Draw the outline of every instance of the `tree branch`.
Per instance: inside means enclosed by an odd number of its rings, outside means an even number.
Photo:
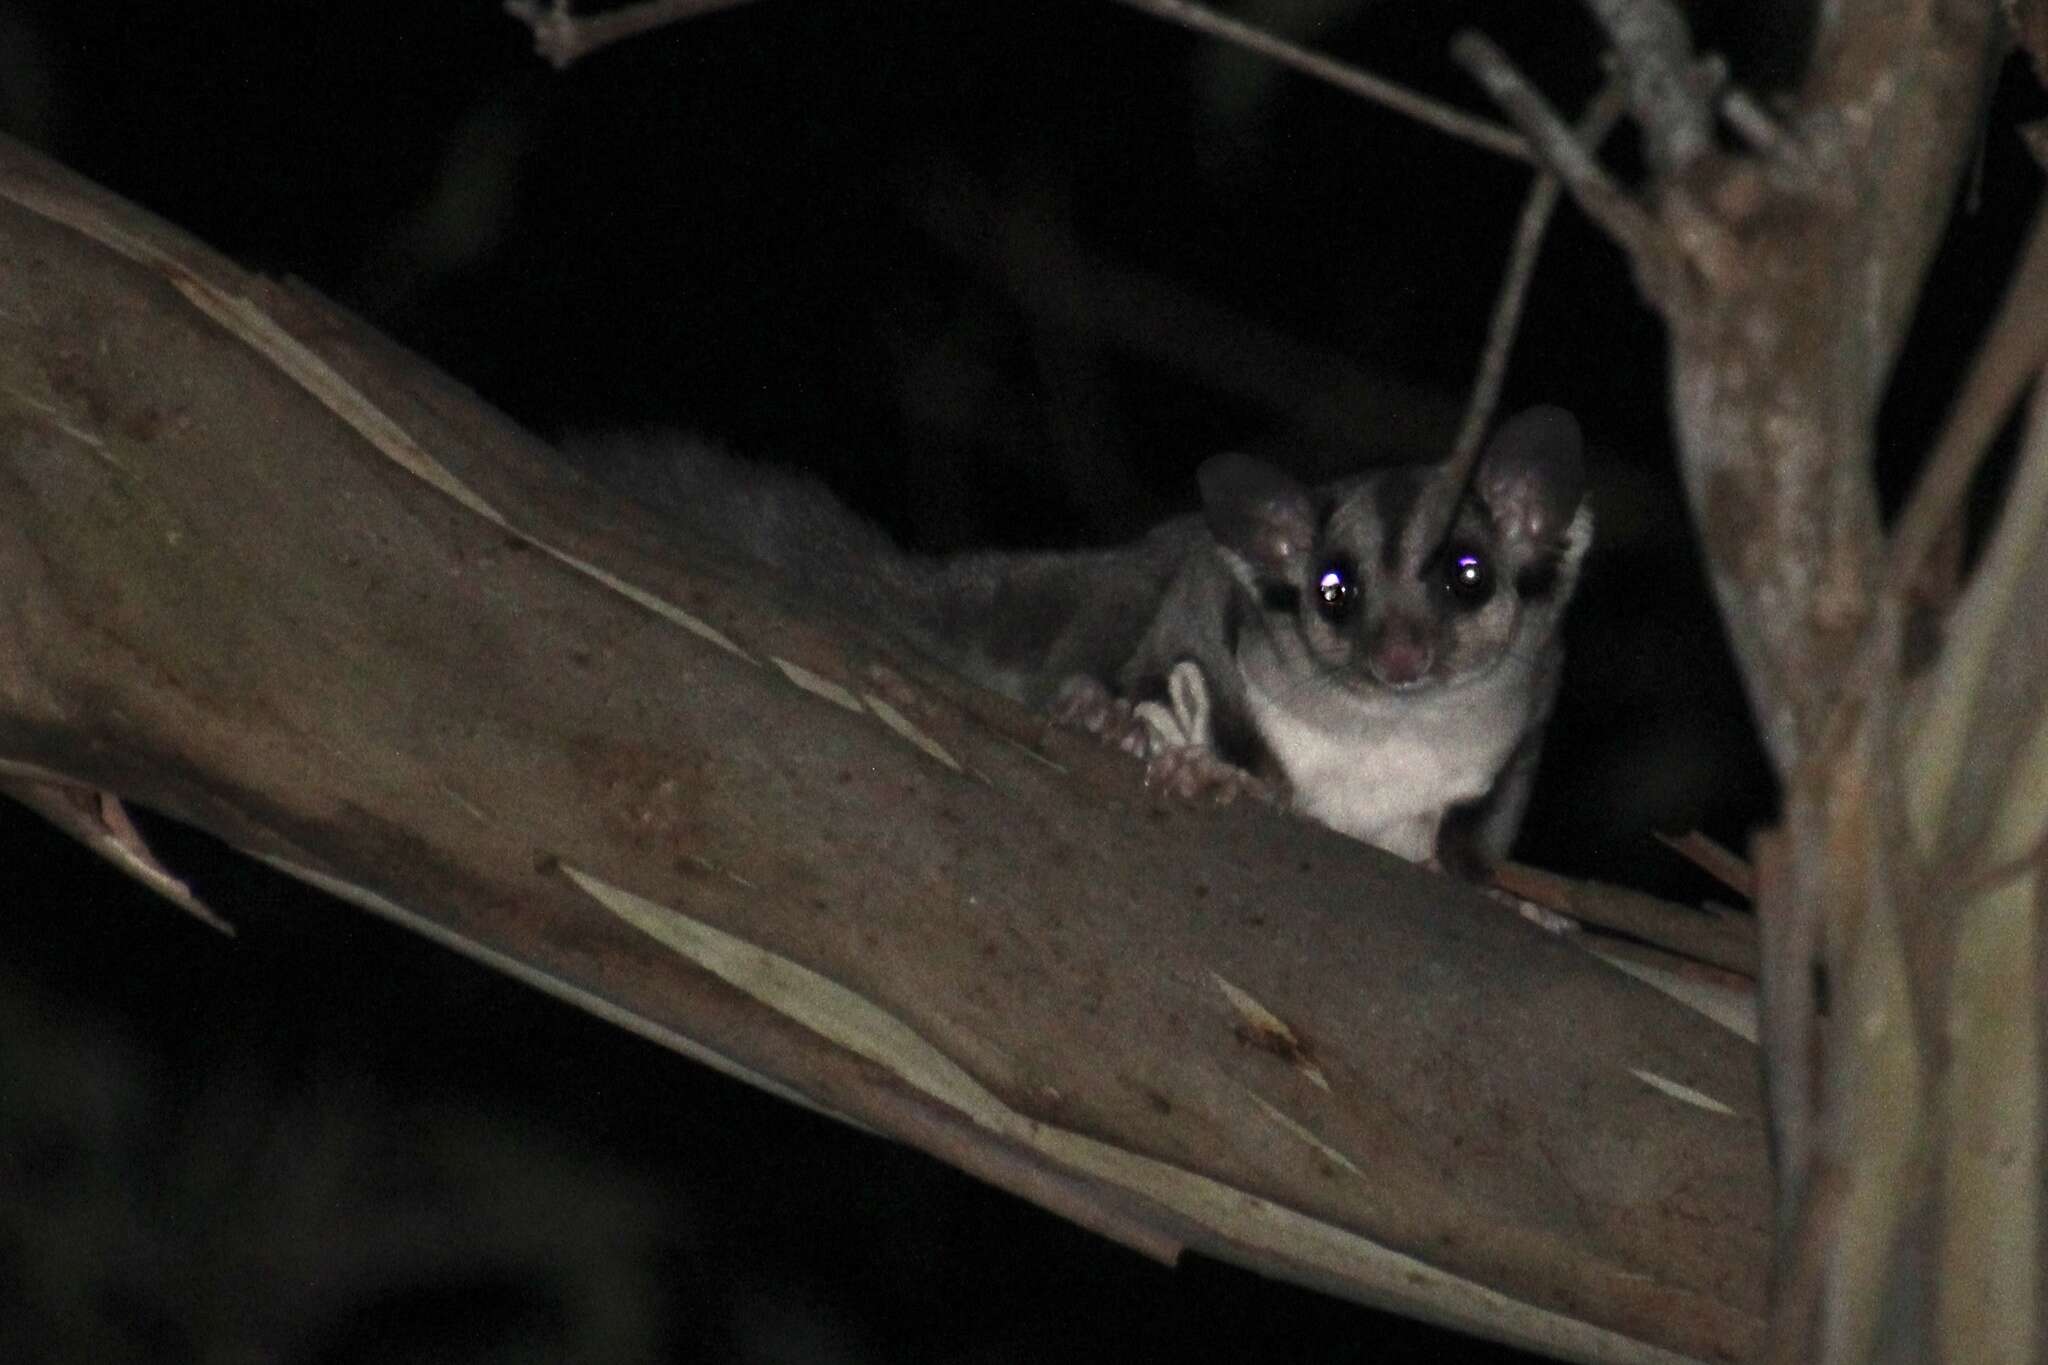
[[[693,1057],[916,1146],[1157,1256],[1184,1246],[1539,1349],[1603,1362],[1739,1358],[1759,1339],[1765,1208],[1753,1052],[1734,1035],[1453,883],[1272,811],[1162,807],[1141,790],[1138,767],[935,670],[860,623],[833,620],[598,493],[456,386],[309,296],[242,275],[167,227],[0,143],[0,417],[13,433],[0,459],[0,756],[173,814],[289,871]],[[1247,1044],[1281,1029],[1292,1052]]]
[[[593,16],[572,13],[569,0],[505,0],[505,12],[528,26],[534,34],[536,52],[560,70],[600,49],[661,27],[744,4],[750,0],[644,0]]]
[[[1592,926],[1625,934],[1669,953],[1754,979],[1758,973],[1758,945],[1754,921],[1743,914],[1687,909],[1626,888],[1595,882],[1574,880],[1515,863],[1505,863],[1495,870],[1496,883],[1508,892]]]
[[[1635,259],[1640,272],[1663,251],[1661,232],[1655,220],[1611,178],[1572,129],[1494,43],[1479,32],[1470,30],[1459,33],[1452,43],[1452,55],[1527,134],[1539,161],[1560,179],[1584,212]]]
[[[1368,101],[1380,104],[1459,140],[1506,157],[1526,161],[1532,158],[1527,142],[1508,129],[1298,45],[1189,0],[1117,0],[1162,19],[1249,50]]]
[[[2048,209],[2037,208],[2034,224],[1999,310],[1892,535],[1886,574],[1889,592],[1904,596],[1919,574],[1927,556],[1956,516],[1982,459],[2028,385],[2034,382],[2048,356]]]
[[[1511,159],[1530,161],[1529,146],[1514,131],[1233,18],[1194,0],[1117,0],[1154,17],[1248,50],[1356,97],[1382,105],[1456,139]],[[506,12],[528,26],[535,35],[536,51],[559,69],[609,45],[667,25],[743,4],[749,0],[645,0],[594,16],[572,14],[569,0],[505,0]]]
[[[2044,989],[2031,935],[2038,889],[2019,880],[1958,901],[1936,870],[1986,842],[2011,864],[2042,838],[2038,798],[2047,710],[2041,613],[2016,609],[2016,584],[2035,582],[2048,461],[2024,466],[1995,543],[1959,606],[1914,710],[1905,707],[1901,590],[1937,539],[1987,437],[2037,360],[2032,254],[1884,568],[1870,455],[1877,409],[1974,137],[1996,50],[1991,0],[1940,0],[1905,7],[1864,0],[1824,6],[1813,63],[1782,127],[1724,96],[1723,107],[1757,155],[1713,151],[1683,27],[1660,0],[1588,0],[1618,44],[1649,144],[1654,232],[1624,218],[1616,231],[1672,330],[1673,415],[1690,502],[1760,730],[1785,785],[1783,827],[1759,840],[1760,1006],[1779,1192],[1779,1285],[1769,1358],[1828,1361],[2025,1358],[2037,1344],[2038,1281],[2025,1263],[1981,1251],[2039,1241],[2042,1071],[2038,1038],[2010,1007]],[[1533,139],[1540,156],[1577,156],[1555,136]],[[1525,94],[1517,122],[1557,122]],[[1669,269],[1672,243],[1689,272]]]
[[[1517,224],[1506,270],[1496,299],[1478,372],[1446,466],[1452,481],[1461,488],[1470,476],[1499,400],[1509,354],[1520,323],[1528,287],[1548,224],[1555,210],[1561,190],[1559,179],[1549,171],[1540,171],[1534,179]],[[1609,85],[1597,95],[1580,121],[1575,140],[1590,148],[1597,148],[1623,112],[1619,92]],[[1444,514],[1447,518],[1454,509],[1446,507]]]

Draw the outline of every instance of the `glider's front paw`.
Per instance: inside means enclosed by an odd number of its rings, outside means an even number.
[[[1247,770],[1225,761],[1206,745],[1190,745],[1169,749],[1153,757],[1147,765],[1146,781],[1148,788],[1178,799],[1223,805],[1232,803],[1241,795],[1268,802],[1274,801],[1274,793],[1268,784]]]
[[[1104,744],[1142,758],[1149,752],[1149,731],[1130,701],[1114,696],[1099,680],[1084,674],[1076,674],[1062,683],[1048,707],[1048,713],[1056,724],[1093,735]]]

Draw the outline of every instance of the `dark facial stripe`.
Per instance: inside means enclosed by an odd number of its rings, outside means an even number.
[[[1548,597],[1556,589],[1559,573],[1559,563],[1554,556],[1546,556],[1540,560],[1519,570],[1515,580],[1516,592],[1522,601],[1537,601]]]
[[[1373,501],[1381,535],[1381,556],[1383,568],[1390,573],[1399,570],[1405,527],[1423,487],[1423,478],[1412,470],[1389,470],[1374,482]]]
[[[1301,604],[1301,590],[1293,585],[1281,583],[1268,583],[1261,588],[1261,606],[1268,612],[1292,616],[1299,613]]]

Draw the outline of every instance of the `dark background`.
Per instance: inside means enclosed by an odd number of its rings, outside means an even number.
[[[254,268],[308,279],[544,434],[623,427],[683,428],[749,455],[807,467],[915,547],[1108,543],[1188,504],[1200,459],[1246,442],[1281,452],[1305,475],[1445,449],[1474,366],[1527,174],[1517,166],[1107,1],[760,0],[551,71],[495,4],[194,0],[178,5],[0,3],[0,119],[8,129]],[[217,939],[8,805],[0,978],[0,1239],[5,1359],[1005,1361],[1136,1359],[1514,1359],[1510,1354],[1203,1262],[1159,1269],[921,1157],[758,1095],[245,863],[192,832],[151,823],[159,847],[242,932]],[[1699,827],[1739,849],[1773,799],[1702,583],[1671,464],[1660,326],[1635,298],[1622,258],[1567,207],[1549,238],[1509,377],[1507,404],[1563,402],[1588,430],[1599,536],[1569,629],[1570,669],[1522,852],[1532,861],[1694,900],[1713,891],[1651,838]],[[1483,102],[1445,55],[1458,26],[1483,25],[1570,113],[1598,81],[1596,33],[1566,0],[1264,0],[1233,11],[1477,111]],[[1880,432],[1887,496],[1895,498],[1996,295],[2038,180],[2010,127],[2042,101],[2015,67],[1987,124],[1972,213],[1954,229]],[[1768,91],[1797,71],[1801,31],[1784,6],[1713,4],[1698,22],[1743,78]]]

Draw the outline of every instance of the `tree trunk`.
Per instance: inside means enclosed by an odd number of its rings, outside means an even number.
[[[2048,632],[2037,604],[2048,532],[2048,410],[2037,381],[2048,352],[2048,228],[2041,225],[1929,468],[1888,545],[1879,523],[1872,459],[1878,408],[1980,125],[2004,32],[1991,0],[1851,1],[1821,7],[1808,77],[1777,114],[1710,79],[1669,0],[1587,0],[1615,44],[1653,174],[1643,203],[1619,193],[1495,52],[1471,39],[1463,51],[1588,208],[1631,251],[1641,280],[1672,328],[1673,418],[1692,509],[1762,735],[1785,786],[1783,824],[1760,845],[1763,1023],[1778,1181],[1779,1263],[1768,1358],[1784,1362],[2048,1361],[2042,1070],[2048,943],[2041,920],[2048,839]],[[1977,461],[2029,381],[2037,383],[2036,411],[1995,536],[1960,594],[1921,591],[1925,553],[1954,518]],[[1933,619],[1942,638],[1931,666],[1907,658],[1905,629],[1911,615]],[[1724,150],[1719,120],[1743,133],[1743,151]]]

